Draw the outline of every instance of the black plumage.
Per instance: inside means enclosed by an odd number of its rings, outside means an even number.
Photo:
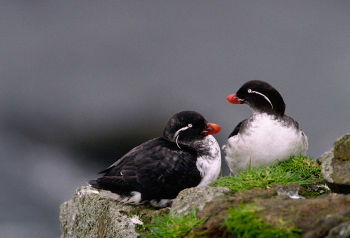
[[[198,150],[194,143],[200,141],[208,135],[217,133],[220,128],[212,128],[214,124],[209,123],[198,113],[189,111],[185,111],[174,115],[168,122],[164,130],[163,137],[156,138],[148,141],[134,148],[109,167],[101,172],[103,176],[89,182],[93,188],[108,190],[123,197],[133,196],[133,192],[137,192],[141,193],[141,200],[152,200],[171,199],[175,198],[180,191],[186,188],[197,186],[202,179],[200,172],[197,167],[196,163],[198,157],[206,153],[204,149]]]
[[[197,152],[189,147],[182,146],[180,150],[175,143],[170,142],[163,138],[157,138],[146,142],[136,147],[107,169],[101,172],[105,175],[92,183],[93,187],[107,190],[122,195],[130,196],[130,192],[135,191],[141,192],[142,196],[142,200],[146,200],[168,198],[175,198],[178,192],[186,188],[198,185],[201,179],[199,172],[196,167]]]
[[[242,126],[246,123],[247,119],[246,119],[244,120],[243,120],[237,124],[237,125],[231,133],[228,138],[229,138],[238,134],[241,130],[241,128],[244,128],[244,126]]]

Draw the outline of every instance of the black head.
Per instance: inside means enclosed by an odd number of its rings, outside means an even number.
[[[167,123],[165,128],[163,132],[163,136],[170,141],[175,142],[178,144],[183,144],[188,145],[192,142],[198,140],[204,139],[208,135],[216,134],[220,131],[221,127],[218,125],[212,123],[208,123],[202,115],[196,112],[192,111],[182,111],[172,116]]]
[[[283,99],[279,92],[269,84],[267,82],[256,80],[252,81],[249,81],[246,83],[238,90],[236,94],[232,94],[227,97],[228,101],[234,104],[240,104],[245,103],[249,105],[253,110],[274,114],[281,116],[283,116],[285,111],[285,104]]]

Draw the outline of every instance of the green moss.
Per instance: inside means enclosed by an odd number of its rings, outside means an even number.
[[[259,238],[269,238],[271,237],[278,238],[280,237],[287,238],[301,237],[301,230],[297,229],[293,224],[281,221],[280,227],[275,227],[269,224],[259,217],[259,208],[251,204],[246,205],[241,205],[238,207],[229,209],[229,216],[222,224],[226,231],[226,235],[233,237],[248,238],[252,237]]]
[[[147,224],[151,223],[154,217],[160,217],[168,214],[170,210],[169,208],[156,209],[156,208],[146,205],[147,209],[143,209],[145,208],[141,206],[140,209],[134,211],[130,213],[131,217],[135,215],[144,223],[142,224]],[[135,224],[135,231],[139,234],[143,234],[149,231],[149,229],[144,225]]]
[[[325,194],[331,193],[331,190],[327,187],[324,185],[324,181],[322,180],[318,180],[320,183],[313,186],[304,186],[304,188],[300,191],[300,195],[305,197],[308,198],[314,198],[319,196]]]
[[[213,183],[211,186],[218,187],[226,187],[230,188],[233,192],[250,189],[255,187],[266,188],[276,184],[298,184],[304,186],[309,186],[316,183],[321,177],[321,168],[313,159],[301,155],[293,157],[289,160],[270,166],[266,167],[254,168],[249,168],[246,170],[239,173],[234,177],[230,176],[226,177],[222,177]]]
[[[194,227],[199,226],[205,222],[205,219],[199,219],[194,211],[187,216],[179,215],[166,214],[158,216],[155,216],[152,223],[146,225],[146,231],[143,235],[148,238],[173,238],[182,237],[188,234]]]

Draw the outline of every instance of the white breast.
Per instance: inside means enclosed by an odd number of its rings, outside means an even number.
[[[239,171],[248,168],[250,163],[252,167],[268,166],[277,161],[283,161],[288,159],[293,155],[297,155],[306,153],[308,146],[307,138],[304,133],[293,125],[277,119],[273,116],[265,113],[255,114],[250,118],[246,127],[242,132],[228,139],[227,143],[223,148],[225,155],[225,159],[232,173],[235,174]]]
[[[210,135],[205,138],[205,139],[201,141],[201,146],[206,153],[201,153],[200,151],[200,155],[197,159],[196,165],[198,170],[200,171],[200,176],[201,174],[202,179],[198,186],[204,186],[209,184],[213,181],[217,179],[220,173],[221,165],[221,156],[220,147],[218,143],[214,137]]]

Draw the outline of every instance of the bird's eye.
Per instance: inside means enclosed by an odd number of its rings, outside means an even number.
[[[187,127],[191,128],[192,126],[192,124],[188,124]]]
[[[253,90],[249,89],[247,91],[249,94],[253,92],[251,91]]]

